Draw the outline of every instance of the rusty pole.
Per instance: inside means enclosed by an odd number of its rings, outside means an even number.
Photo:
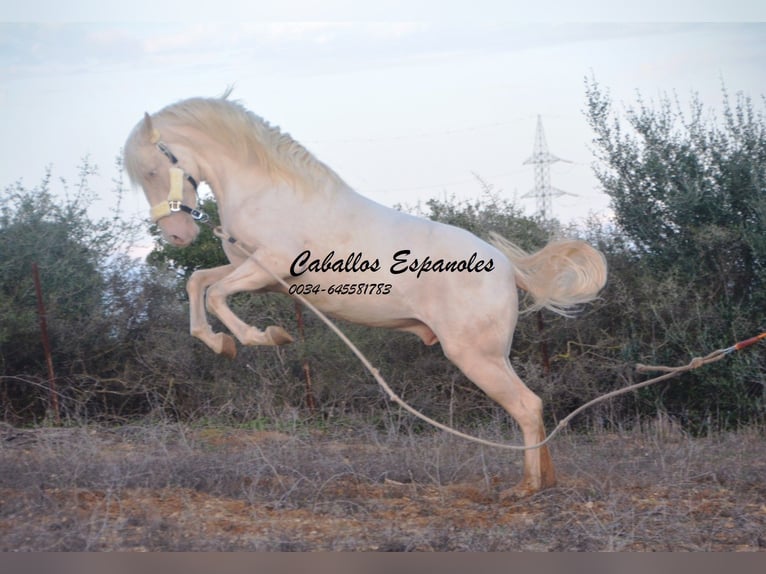
[[[316,410],[316,401],[313,395],[310,365],[308,358],[303,359],[302,367],[304,372],[306,385],[306,403],[309,409],[309,412],[313,415]],[[299,334],[302,342],[305,342],[305,337],[303,316],[301,304],[297,301],[295,303],[296,316]]]
[[[537,325],[540,338],[540,344],[539,344],[544,375],[550,375],[551,368],[548,344],[544,334],[545,330],[545,325],[542,310],[537,312]]]
[[[47,365],[48,375],[48,384],[50,399],[50,408],[53,413],[56,424],[60,424],[60,417],[58,395],[56,388],[55,377],[53,366],[52,357],[47,327],[46,312],[43,299],[38,267],[36,263],[32,263],[32,271],[36,294],[41,337],[44,352]]]

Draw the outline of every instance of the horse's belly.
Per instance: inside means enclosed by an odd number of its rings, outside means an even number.
[[[358,324],[366,325],[372,327],[383,328],[412,333],[416,335],[427,345],[432,345],[438,342],[438,338],[428,325],[415,318],[396,318],[386,317],[382,314],[361,313],[351,314],[347,308],[345,312],[337,313],[332,313],[333,317],[346,320]]]

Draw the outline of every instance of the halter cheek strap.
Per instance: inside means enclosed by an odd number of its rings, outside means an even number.
[[[155,205],[151,207],[150,212],[152,222],[156,223],[158,220],[168,216],[173,212],[180,211],[183,204],[183,187],[184,171],[177,167],[169,167],[170,185],[167,200]]]

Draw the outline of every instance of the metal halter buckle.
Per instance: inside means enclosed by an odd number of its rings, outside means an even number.
[[[202,211],[195,209],[190,210],[190,215],[197,221],[201,223],[207,223],[209,220],[209,215]]]

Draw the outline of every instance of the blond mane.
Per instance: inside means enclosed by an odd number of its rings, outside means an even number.
[[[323,188],[345,185],[340,177],[288,134],[281,131],[279,127],[270,125],[267,121],[248,110],[237,101],[228,99],[231,90],[227,90],[220,98],[191,98],[169,105],[152,116],[158,125],[174,127],[188,126],[204,133],[247,161],[255,160],[273,177],[288,182],[304,193]]]

